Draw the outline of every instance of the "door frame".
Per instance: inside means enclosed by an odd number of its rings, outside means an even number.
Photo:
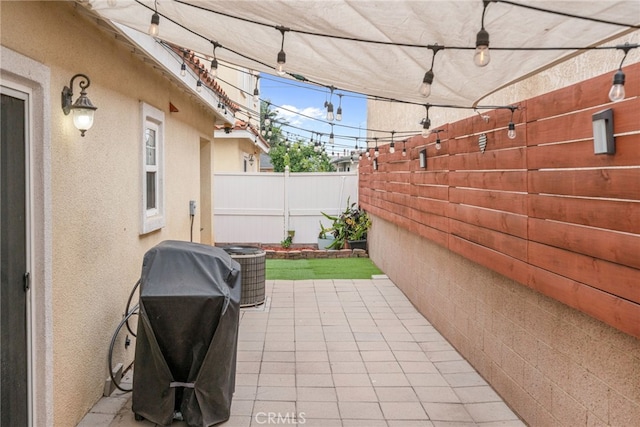
[[[51,172],[51,116],[54,103],[51,98],[51,72],[49,67],[3,46],[0,46],[0,85],[10,90],[23,93],[28,99],[26,139],[27,263],[27,269],[30,273],[31,285],[28,295],[28,351],[30,355],[28,364],[29,378],[29,418],[31,426],[53,426],[53,330],[52,307],[52,217]]]

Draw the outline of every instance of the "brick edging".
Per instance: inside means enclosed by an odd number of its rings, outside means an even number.
[[[368,253],[364,250],[360,249],[322,250],[302,249],[300,250],[282,251],[270,250],[266,250],[266,259],[304,259],[327,258],[351,258],[368,257]]]

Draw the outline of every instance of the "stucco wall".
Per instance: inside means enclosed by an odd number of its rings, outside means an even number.
[[[370,257],[402,290],[426,317],[464,356],[526,422],[533,426],[572,425],[605,425],[620,426],[635,425],[640,416],[640,341],[575,310],[462,257],[387,221],[374,216],[368,244]]]
[[[179,88],[133,54],[110,34],[101,30],[69,2],[2,2],[2,45],[48,66],[51,71],[51,118],[52,254],[53,386],[54,426],[75,426],[85,413],[101,396],[107,372],[106,364],[107,352],[112,333],[122,317],[129,292],[139,276],[143,254],[156,243],[168,239],[189,240],[189,200],[198,200],[200,196],[200,138],[212,138],[214,117]],[[165,112],[166,225],[162,230],[140,236],[141,164],[141,127],[140,100]],[[87,94],[98,108],[94,126],[83,139],[60,107],[60,92],[75,73],[86,73],[92,81]],[[123,335],[118,343],[114,362],[131,363],[134,345],[124,352]],[[169,113],[169,101],[178,107],[179,113]],[[199,215],[193,229],[199,230]],[[194,241],[199,240],[199,233],[194,233]]]
[[[247,172],[255,172],[259,171],[259,153],[262,151],[250,141],[245,139],[227,138],[219,138],[216,142],[214,149],[214,172],[244,172],[244,156],[248,156],[253,153],[255,158],[253,166],[247,164]]]

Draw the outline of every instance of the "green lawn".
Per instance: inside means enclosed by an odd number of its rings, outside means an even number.
[[[369,279],[373,275],[383,274],[369,258],[324,258],[322,259],[309,259],[293,260],[271,259],[266,260],[266,279],[271,280],[297,280],[320,279]]]

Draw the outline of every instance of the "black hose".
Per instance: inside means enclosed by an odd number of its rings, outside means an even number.
[[[138,315],[139,304],[136,304],[127,314],[122,320],[116,329],[112,338],[111,341],[108,354],[108,360],[109,374],[112,381],[116,388],[124,392],[131,392],[133,389],[126,389],[120,386],[120,385],[115,379],[113,374],[112,365],[113,350],[114,350],[116,339],[120,331],[126,323],[128,328],[128,319],[133,315]]]
[[[141,279],[138,279],[131,292],[127,301],[127,303],[125,313],[129,313],[130,311],[130,305],[134,294],[141,282]],[[127,318],[126,325],[128,330],[132,335],[134,337],[138,336],[133,331],[129,324]]]

